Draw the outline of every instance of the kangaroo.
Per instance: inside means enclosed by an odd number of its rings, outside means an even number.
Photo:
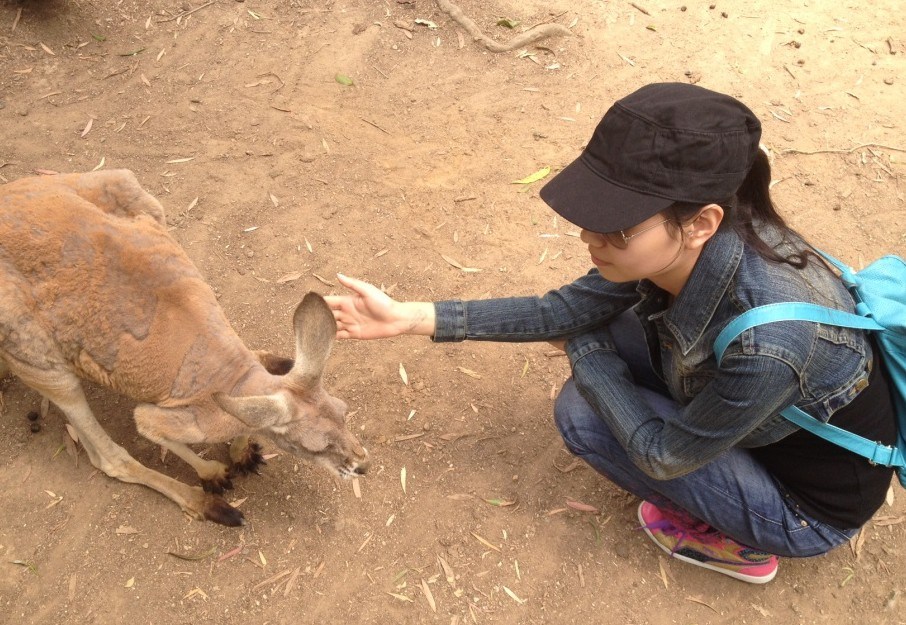
[[[213,292],[179,244],[167,232],[163,206],[141,187],[128,169],[25,178],[0,186],[0,376],[11,373],[59,407],[75,430],[93,465],[112,478],[148,486],[176,502],[189,515],[230,526],[244,525],[244,516],[221,497],[234,475],[252,470],[261,462],[260,447],[249,437],[266,436],[282,449],[346,478],[365,473],[369,454],[345,426],[346,405],[322,388],[322,373],[335,338],[336,324],[322,296],[309,292],[298,305],[293,316],[296,346],[294,361],[248,349],[230,326]],[[188,485],[142,465],[109,437],[92,413],[84,395],[81,378],[110,388],[138,402],[133,415],[140,434],[179,456],[196,470],[203,487]],[[230,465],[201,458],[190,449],[190,444],[230,442]]]

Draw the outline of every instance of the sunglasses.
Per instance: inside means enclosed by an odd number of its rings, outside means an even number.
[[[623,230],[603,233],[596,233],[604,238],[608,244],[618,249],[626,249],[631,240],[670,221],[670,219],[665,219],[628,236]]]

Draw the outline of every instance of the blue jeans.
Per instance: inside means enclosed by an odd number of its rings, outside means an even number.
[[[798,509],[763,466],[758,463],[746,449],[732,448],[706,465],[679,478],[660,481],[650,477],[635,466],[605,424],[579,393],[571,378],[562,389],[555,406],[555,421],[569,450],[621,488],[654,504],[681,509],[744,545],[780,556],[799,557],[819,555],[849,541],[858,529],[842,531],[814,519]],[[641,325],[632,311],[620,315],[610,326],[620,357],[627,363],[646,402],[664,419],[670,419],[680,408],[651,368]]]

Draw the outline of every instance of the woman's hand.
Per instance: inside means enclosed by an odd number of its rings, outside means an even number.
[[[341,296],[325,296],[325,300],[332,311],[337,324],[337,338],[369,339],[384,338],[407,334],[433,335],[435,324],[433,304],[420,302],[397,302],[388,296],[378,288],[366,282],[338,274],[338,279],[342,285],[352,291],[353,295]]]

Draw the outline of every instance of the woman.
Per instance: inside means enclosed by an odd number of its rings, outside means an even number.
[[[541,189],[541,198],[559,214],[579,227],[595,268],[583,277],[544,296],[471,301],[395,302],[370,284],[340,276],[353,295],[327,298],[338,323],[338,338],[370,339],[406,334],[431,336],[435,340],[550,341],[567,351],[573,374],[556,400],[555,419],[569,449],[616,484],[643,499],[637,514],[644,531],[658,546],[676,558],[753,583],[766,583],[775,577],[779,556],[797,557],[821,554],[848,541],[882,504],[893,472],[799,429],[778,413],[793,404],[814,416],[877,441],[893,443],[895,427],[887,379],[866,333],[800,321],[779,322],[744,331],[730,346],[718,367],[711,348],[724,325],[746,310],[773,302],[806,301],[850,311],[854,305],[844,286],[776,212],[769,195],[770,166],[759,146],[760,123],[750,110],[736,99],[689,84],[651,84],[614,103],[580,156]]]

